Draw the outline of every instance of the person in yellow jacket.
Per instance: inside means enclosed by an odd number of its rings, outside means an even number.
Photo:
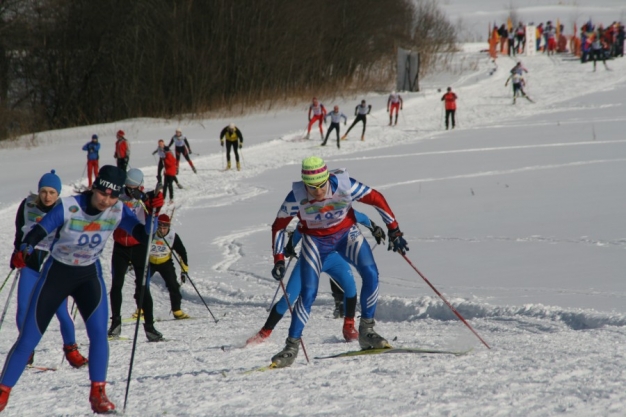
[[[231,168],[231,160],[230,156],[231,148],[233,149],[235,155],[237,170],[240,170],[241,168],[239,157],[238,149],[242,149],[243,145],[243,136],[240,130],[236,127],[234,123],[232,123],[223,129],[220,134],[220,142],[223,148],[225,140],[226,142],[227,170]]]
[[[171,309],[175,319],[186,319],[191,317],[181,310],[182,297],[179,284],[176,277],[176,272],[172,257],[175,256],[172,251],[177,253],[181,268],[181,282],[185,283],[187,279],[188,268],[187,259],[187,252],[179,236],[170,228],[171,224],[171,218],[166,214],[161,214],[158,218],[158,229],[153,238],[150,248],[149,263],[150,261],[150,279],[157,271],[164,280],[170,295]]]

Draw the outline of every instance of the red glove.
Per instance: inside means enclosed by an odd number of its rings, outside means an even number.
[[[163,208],[164,202],[163,194],[164,193],[160,192],[153,197],[149,199],[148,205],[150,210],[155,209],[158,211],[162,206]]]
[[[19,251],[21,252],[17,252],[13,253],[10,261],[10,265],[11,269],[15,269],[16,268],[20,269],[26,267],[26,264],[24,258],[23,252]]]

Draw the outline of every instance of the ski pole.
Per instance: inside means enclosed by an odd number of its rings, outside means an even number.
[[[15,269],[11,269],[9,273],[5,279],[2,285],[1,287],[0,285],[0,292],[1,292],[9,279],[14,270]]]
[[[293,316],[293,310],[290,302],[289,299],[288,293],[287,293],[283,282],[282,279],[278,282],[283,291],[284,296],[286,301],[291,315]],[[307,363],[311,363],[310,362],[303,340],[302,336],[300,339],[300,343],[302,347]]]
[[[273,297],[271,302],[266,310],[268,312],[270,311],[276,299],[278,292],[280,288],[280,284],[279,284],[276,289],[276,291]],[[290,257],[290,258],[285,269],[285,274],[288,270],[290,265],[293,258],[294,257]]]
[[[151,223],[150,226],[150,231],[146,250],[145,265],[143,273],[141,289],[138,302],[138,312],[141,312],[144,298],[149,267],[148,268],[149,262],[150,247],[154,232],[154,217],[156,212],[156,208],[153,208],[152,215],[149,219]],[[125,414],[129,390],[130,383],[136,348],[139,326],[142,314],[137,314],[137,317],[135,325],[135,329],[131,354],[124,401],[123,411]],[[145,204],[143,209],[146,210]]]
[[[222,155],[221,159],[222,165],[222,171],[225,170],[225,161],[226,157],[225,148],[223,142],[222,143],[221,147],[222,149]]]
[[[12,295],[20,275],[20,274],[19,270],[18,272],[15,276],[14,280],[11,286],[4,309],[2,315],[0,319],[0,329],[1,329],[7,312]]]
[[[490,347],[477,333],[458,312],[429,281],[413,264],[406,255],[399,252],[400,254],[409,264],[417,273],[430,287],[445,303],[451,310],[474,334],[488,349],[492,349]]]
[[[189,281],[200,298],[204,304],[210,314],[216,323],[218,323],[219,320],[215,318],[215,317],[211,311],[207,304],[188,274],[186,274]],[[176,259],[177,259],[175,256],[173,257]],[[179,263],[180,265],[180,260]]]
[[[201,295],[197,288],[187,273],[186,274],[189,281],[209,312],[216,324],[219,321],[213,314],[204,299]],[[182,271],[183,269],[183,265],[174,251],[167,240],[163,239],[163,240],[170,251],[173,257],[177,262]],[[141,204],[145,211],[148,211],[142,201]],[[152,235],[150,241],[152,241]],[[149,249],[148,254],[149,256]]]

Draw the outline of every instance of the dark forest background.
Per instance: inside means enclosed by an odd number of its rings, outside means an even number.
[[[184,113],[210,117],[210,113],[226,108],[269,107],[286,100],[313,95],[337,95],[339,91],[363,91],[388,87],[394,84],[396,47],[421,52],[423,75],[439,53],[453,51],[456,32],[433,0],[159,0],[0,0],[0,139],[41,130],[107,122],[132,117],[170,117]]]

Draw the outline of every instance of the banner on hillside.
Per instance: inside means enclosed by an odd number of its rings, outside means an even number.
[[[536,55],[536,27],[533,25],[527,25],[526,28],[525,48],[525,52],[526,56],[532,56]]]
[[[419,72],[419,54],[399,47],[397,54],[397,82],[396,91],[419,91],[419,82],[418,78]]]

